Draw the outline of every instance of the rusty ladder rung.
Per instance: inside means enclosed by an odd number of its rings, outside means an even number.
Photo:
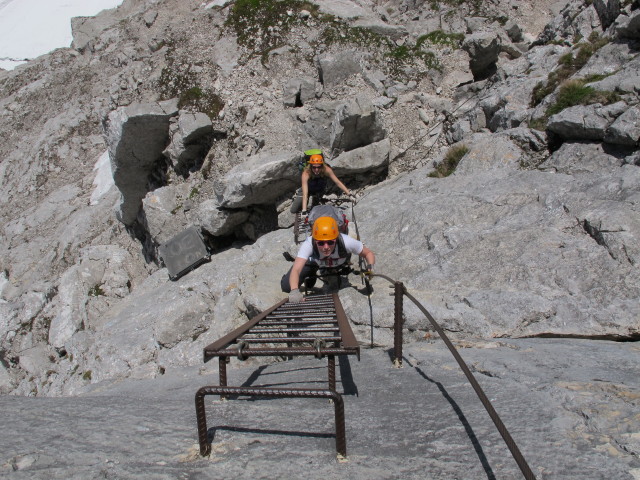
[[[303,328],[256,328],[248,332],[248,334],[278,333],[296,333],[321,332],[332,331],[339,332],[339,327],[305,327]]]
[[[360,360],[360,349],[337,294],[307,296],[304,302],[293,304],[283,300],[203,349],[204,362],[218,356],[220,386],[202,387],[196,395],[196,410],[201,455],[206,455],[210,450],[211,446],[208,440],[204,399],[205,395],[236,395],[315,398],[320,397],[332,398],[336,407],[336,449],[339,454],[346,455],[346,440],[344,432],[344,412],[342,398],[336,391],[336,355],[356,355]],[[229,358],[234,357],[244,360],[251,356],[273,356],[288,357],[313,355],[319,358],[327,357],[328,390],[279,389],[260,387],[227,387],[227,365]]]
[[[260,339],[248,338],[244,340],[248,343],[304,343],[304,342],[308,343],[313,342],[319,339],[328,342],[339,342],[342,338],[339,336],[310,336],[306,337],[276,337],[264,338]]]

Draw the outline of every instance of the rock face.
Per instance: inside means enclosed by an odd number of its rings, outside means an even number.
[[[193,389],[216,380],[196,381],[203,347],[284,297],[278,282],[290,267],[281,253],[296,254],[288,205],[299,184],[298,162],[307,148],[322,148],[339,178],[360,197],[348,215],[365,244],[376,253],[376,271],[403,283],[452,337],[490,394],[538,475],[556,478],[636,478],[639,470],[634,399],[638,396],[634,341],[640,340],[640,172],[638,2],[599,1],[439,3],[392,0],[387,2],[321,1],[316,8],[291,6],[263,26],[232,2],[126,0],[120,7],[91,18],[73,19],[73,48],[57,50],[0,77],[0,386],[11,439],[0,466],[20,478],[33,478],[58,462],[59,445],[22,440],[35,425],[21,413],[44,407],[59,419],[113,402],[126,392],[139,399],[138,385],[190,391],[170,411],[192,405]],[[372,350],[354,375],[360,393],[346,417],[368,427],[354,441],[348,477],[370,478],[371,467],[389,471],[386,455],[372,455],[380,434],[374,419],[390,418],[382,407],[391,400],[368,390],[374,385],[390,386],[412,400],[393,409],[397,444],[428,445],[392,456],[406,478],[423,478],[425,469],[440,477],[517,476],[516,466],[490,460],[504,455],[504,446],[490,425],[473,441],[466,420],[451,430],[451,401],[465,412],[466,393],[441,374],[456,369],[421,312],[406,300],[403,307],[406,367],[392,376]],[[88,434],[91,452],[73,448],[63,455],[65,476],[144,476],[161,464],[165,472],[211,473],[211,463],[191,457],[195,435],[172,425],[167,430],[182,432],[174,450],[151,449],[158,439],[140,439],[140,450],[155,461],[152,470],[127,463],[121,451]],[[349,275],[339,295],[360,341],[390,347],[395,306],[383,277],[373,277],[373,295],[367,296],[358,277]],[[192,225],[201,230],[212,259],[174,282],[158,258],[158,247]],[[247,448],[257,449],[252,458],[272,458],[263,438],[229,449],[223,438],[218,443],[220,472],[236,471]],[[116,411],[102,410],[124,428],[146,413],[127,410],[129,399]],[[439,420],[416,429],[415,407],[427,399]],[[93,472],[96,449],[121,459]],[[307,464],[321,454],[313,441],[299,456]],[[311,367],[302,361],[293,382],[304,382]],[[318,479],[345,474],[330,466],[317,472]],[[291,476],[305,467],[297,460],[286,464]],[[470,444],[481,461],[468,467]],[[168,461],[179,450],[193,462]],[[25,399],[20,396],[66,396],[61,399]],[[274,407],[264,417],[283,419]],[[315,409],[300,413],[316,419]],[[440,432],[425,439],[419,432]]]
[[[102,385],[87,395],[59,398],[0,397],[5,435],[0,438],[3,460],[0,471],[9,478],[50,480],[52,472],[58,477],[87,478],[106,476],[116,478],[235,477],[298,478],[321,479],[345,476],[355,480],[369,480],[373,472],[394,472],[403,478],[419,480],[428,470],[430,478],[523,478],[499,433],[443,343],[431,340],[405,345],[403,368],[393,368],[385,348],[362,349],[360,361],[341,359],[337,384],[345,403],[347,461],[336,461],[332,405],[312,399],[280,399],[269,401],[218,400],[215,396],[207,397],[207,418],[212,438],[213,453],[210,458],[199,457],[193,397],[198,388],[217,382],[215,365],[170,370],[152,381],[126,379],[111,385]],[[636,410],[638,349],[632,344],[590,340],[542,339],[506,339],[458,344],[462,356],[470,365],[536,478],[609,478],[633,480],[639,467],[633,455],[612,454],[620,449],[637,453]],[[259,368],[231,359],[228,378],[232,384],[260,385],[287,382],[301,388],[317,388],[324,380],[326,360],[300,358]],[[127,442],[112,440],[127,433]],[[130,455],[133,444],[138,455]]]
[[[440,2],[437,12],[430,2],[323,1],[305,9],[289,5],[265,26],[235,3],[127,0],[117,9],[73,21],[74,48],[58,50],[0,76],[0,392],[18,395],[59,396],[86,393],[126,377],[151,378],[201,364],[201,348],[283,298],[279,279],[290,267],[281,253],[295,254],[289,205],[301,179],[298,164],[305,149],[322,148],[339,178],[359,196],[358,204],[347,213],[365,244],[377,254],[376,271],[402,282],[460,344],[525,337],[534,351],[546,337],[598,339],[632,341],[640,340],[640,172],[638,2],[597,1],[543,2]],[[360,340],[367,341],[373,329],[377,345],[390,346],[394,304],[383,278],[373,278],[374,294],[368,299],[356,275],[339,294]],[[158,259],[158,247],[192,225],[201,230],[212,259],[174,283]],[[626,432],[595,446],[596,434],[584,439],[585,450],[611,461],[608,477],[637,470],[636,419]],[[418,351],[434,334],[416,307],[405,306],[405,341]],[[519,357],[508,369],[482,357],[490,372],[526,380],[527,360]],[[604,379],[593,377],[548,387],[556,400]],[[619,397],[625,413],[639,387],[625,379],[602,390],[630,389]],[[31,461],[12,453],[11,466]],[[570,410],[586,419],[583,413],[573,397]],[[562,431],[568,419],[553,424]],[[568,361],[557,348],[558,362]],[[597,419],[589,427],[599,433]]]
[[[132,225],[136,219],[142,198],[146,195],[148,178],[162,158],[163,146],[169,142],[168,134],[170,118],[178,114],[176,100],[158,104],[138,104],[117,109],[109,114],[105,123],[105,134],[111,160],[114,181],[122,196],[120,207],[116,215],[121,222],[128,226]]]
[[[494,34],[482,32],[470,35],[466,37],[463,47],[469,54],[470,58],[470,68],[476,81],[483,80],[495,73],[498,56],[502,48],[500,38]]]

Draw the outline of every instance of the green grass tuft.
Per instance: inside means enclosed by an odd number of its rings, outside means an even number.
[[[455,145],[448,150],[443,160],[436,165],[436,169],[428,175],[429,177],[442,178],[449,176],[455,171],[460,161],[469,150],[466,145],[462,144],[463,145]]]
[[[259,51],[267,51],[274,48],[283,41],[284,37],[294,25],[301,23],[298,13],[303,10],[309,11],[314,18],[318,16],[318,6],[312,3],[298,0],[236,0],[225,23],[225,25],[234,31],[238,39],[238,43]]]
[[[589,36],[589,42],[580,44],[577,52],[570,52],[561,56],[558,61],[558,68],[548,74],[547,81],[539,83],[533,90],[530,105],[532,107],[539,105],[545,98],[556,90],[562,83],[581,69],[596,51],[609,42],[609,40],[600,36],[595,32]]]
[[[216,94],[212,91],[207,90],[203,90],[199,87],[195,86],[188,89],[180,93],[179,96],[178,107],[181,109],[189,108],[207,114],[212,120],[216,119],[219,113],[224,107],[224,101]]]
[[[601,75],[593,75],[583,79],[574,79],[566,81],[560,86],[555,102],[548,107],[542,117],[536,118],[529,121],[529,127],[538,130],[543,131],[546,129],[549,117],[558,113],[569,107],[580,105],[587,105],[597,103],[607,105],[619,101],[620,97],[617,93],[608,91],[598,91],[587,84],[605,77]]]
[[[421,47],[423,43],[428,42],[435,45],[445,45],[454,48],[459,48],[464,40],[464,34],[460,33],[446,33],[441,30],[436,30],[425,35],[419,37],[416,43],[416,47],[419,48]]]
[[[605,105],[613,103],[619,100],[619,95],[614,92],[599,91],[588,85],[584,79],[574,79],[566,82],[560,87],[557,98],[554,104],[550,105],[547,109],[545,113],[547,117],[554,115],[569,107],[580,105],[587,105],[597,103]]]
[[[100,284],[94,286],[90,288],[88,292],[88,296],[96,297],[99,296],[104,296],[105,294],[104,290],[102,289]]]

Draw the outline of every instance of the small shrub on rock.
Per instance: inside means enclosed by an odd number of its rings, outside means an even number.
[[[567,108],[578,105],[588,105],[596,103],[607,105],[619,101],[620,97],[617,93],[606,91],[599,91],[588,85],[588,83],[599,80],[605,76],[595,75],[584,79],[574,79],[564,82],[560,88],[555,102],[548,107],[542,117],[531,119],[528,124],[530,128],[542,131],[546,129],[549,117],[558,113]]]
[[[224,102],[220,96],[209,90],[204,90],[196,86],[197,87],[192,87],[180,93],[179,97],[178,106],[181,109],[192,109],[207,114],[212,120],[217,118],[218,114],[224,108]]]
[[[454,48],[459,48],[464,40],[464,34],[460,33],[446,33],[441,30],[436,30],[425,35],[419,37],[416,43],[416,47],[419,48],[421,47],[423,43],[428,42],[435,45],[443,45],[448,46]]]
[[[441,162],[436,165],[436,169],[428,175],[429,177],[440,178],[446,177],[452,174],[460,161],[469,150],[466,145],[457,145],[450,148]]]
[[[96,285],[91,288],[90,288],[88,292],[88,296],[95,297],[100,296],[104,296],[105,294],[104,290],[101,287],[101,285]]]
[[[587,105],[597,103],[605,105],[618,101],[619,96],[614,92],[599,91],[588,85],[584,79],[576,79],[565,82],[560,88],[555,104],[550,105],[546,112],[546,116],[549,117],[569,107],[579,105]]]
[[[543,101],[545,97],[554,92],[559,85],[580,70],[597,50],[607,44],[609,40],[600,36],[596,31],[590,35],[588,43],[582,43],[576,53],[570,52],[561,56],[558,61],[559,68],[549,73],[546,82],[542,82],[535,86],[532,92],[532,96],[530,106],[534,107],[538,105]]]
[[[290,30],[292,26],[300,22],[299,12],[303,10],[310,12],[312,16],[317,16],[318,7],[310,2],[295,0],[236,0],[226,21],[226,26],[230,27],[235,33],[239,43],[253,49],[264,51],[276,47]]]

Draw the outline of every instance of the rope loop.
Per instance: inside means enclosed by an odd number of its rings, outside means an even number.
[[[316,358],[321,359],[322,357],[321,349],[326,347],[326,343],[324,339],[318,338],[316,338],[313,343],[313,347],[317,350],[315,354]]]
[[[237,354],[237,356],[239,360],[243,361],[248,359],[248,355],[247,355],[242,351],[249,348],[249,344],[245,341],[242,341],[238,343]]]

